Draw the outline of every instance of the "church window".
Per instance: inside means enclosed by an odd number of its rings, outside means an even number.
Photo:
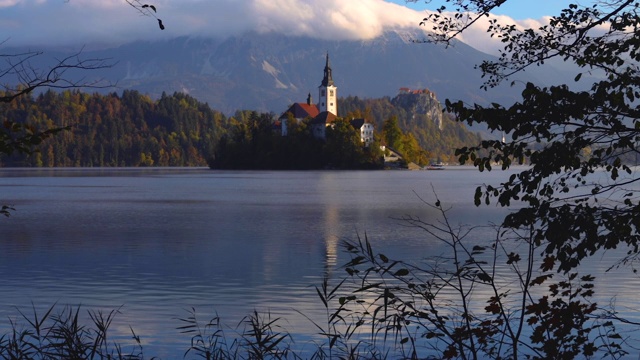
[[[322,90],[321,92],[321,96],[325,96],[326,93],[325,90]]]
[[[334,91],[332,90],[330,90],[330,96],[334,96]]]

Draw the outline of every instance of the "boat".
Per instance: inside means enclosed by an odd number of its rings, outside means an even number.
[[[436,163],[432,163],[425,168],[428,170],[445,170],[444,163],[440,162]]]

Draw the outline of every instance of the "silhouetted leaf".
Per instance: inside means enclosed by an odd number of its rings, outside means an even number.
[[[407,269],[403,268],[398,270],[394,273],[394,276],[405,276],[409,274],[409,271]]]
[[[480,281],[486,282],[488,283],[492,281],[492,279],[490,275],[485,272],[479,272],[477,275],[478,279],[482,280]]]

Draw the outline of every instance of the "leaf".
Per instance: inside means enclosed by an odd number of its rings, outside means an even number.
[[[512,252],[508,254],[508,261],[506,262],[509,266],[510,265],[517,262],[521,260],[521,258],[519,254]]]
[[[164,30],[165,28],[163,24],[161,19],[158,19],[158,23],[161,30]]]
[[[530,285],[532,286],[536,285],[540,285],[547,279],[552,277],[552,275],[541,275],[531,280]]]
[[[556,260],[554,256],[547,256],[543,261],[543,262],[541,265],[541,269],[544,271],[548,271],[552,270],[555,264],[555,260]]]
[[[481,203],[482,191],[481,187],[477,187],[475,191],[474,200],[475,207],[476,206],[480,206]]]
[[[579,81],[582,75],[582,73],[578,73],[574,79],[574,81],[577,81],[575,82]]]
[[[405,276],[409,274],[409,271],[407,269],[403,268],[398,270],[394,273],[394,276]]]
[[[484,282],[486,282],[488,283],[492,281],[492,279],[490,275],[485,272],[480,272],[477,274],[477,278]]]
[[[497,302],[493,302],[484,308],[487,313],[494,314],[499,314],[501,311],[501,309]]]
[[[323,295],[323,294],[317,286],[315,287],[318,295],[322,302],[325,307],[325,308],[329,306],[328,305],[326,298]]]
[[[472,251],[474,252],[478,251],[480,252],[485,250],[486,248],[487,247],[476,245],[474,247],[473,245]]]

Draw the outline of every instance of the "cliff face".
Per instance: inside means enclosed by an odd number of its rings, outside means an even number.
[[[435,94],[428,89],[416,90],[412,90],[405,88],[401,88],[399,94],[390,101],[394,106],[406,109],[412,117],[419,114],[426,115],[435,123],[440,130],[442,130],[444,122],[444,118],[443,109]]]

